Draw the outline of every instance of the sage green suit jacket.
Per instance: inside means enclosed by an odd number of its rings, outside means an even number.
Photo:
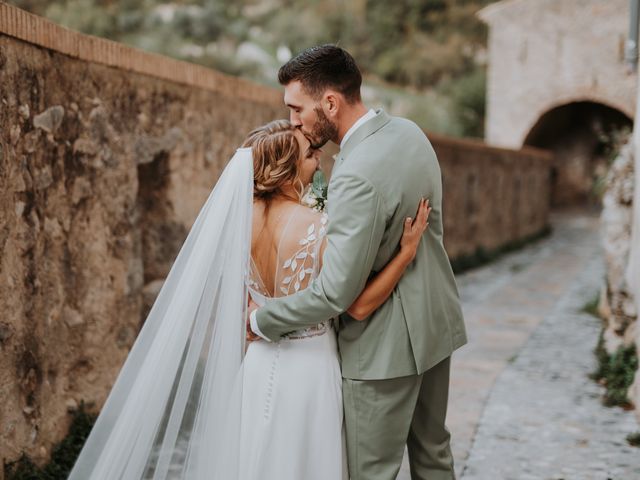
[[[466,343],[466,335],[456,283],[443,243],[441,171],[434,150],[421,129],[409,120],[389,116],[379,109],[376,115],[354,131],[337,156],[328,190],[327,209],[329,220],[326,245],[321,273],[307,288],[297,294],[272,300],[256,312],[256,321],[262,334],[274,341],[289,332],[339,316],[338,338],[343,377],[362,380],[386,379],[422,373],[449,356],[457,348]],[[361,292],[370,276],[380,270],[397,254],[405,217],[414,217],[421,197],[429,199],[432,209],[427,230],[420,241],[415,260],[408,268],[388,300],[365,321],[356,321],[345,312]]]

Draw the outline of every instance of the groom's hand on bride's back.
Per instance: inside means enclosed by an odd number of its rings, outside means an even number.
[[[246,342],[252,342],[260,339],[260,337],[253,332],[251,326],[250,321],[250,317],[252,312],[258,309],[258,305],[249,297],[246,320],[245,318],[246,326]]]

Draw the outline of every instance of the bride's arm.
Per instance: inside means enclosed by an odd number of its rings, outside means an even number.
[[[428,205],[428,200],[421,200],[415,220],[408,217],[405,221],[403,235],[401,239],[399,252],[376,276],[369,280],[365,288],[346,312],[356,320],[364,320],[387,300],[408,266],[415,257],[417,248],[423,233],[427,228],[430,209]]]

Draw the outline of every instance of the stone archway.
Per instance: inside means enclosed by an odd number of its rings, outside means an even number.
[[[637,76],[629,74],[624,58],[624,40],[628,34],[630,13],[628,0],[505,0],[489,4],[478,15],[489,25],[486,141],[493,145],[510,148],[522,147],[527,135],[544,115],[555,108],[574,103],[591,102],[611,107],[631,118],[635,118]]]
[[[633,120],[619,110],[607,105],[590,101],[576,101],[554,107],[541,115],[525,137],[524,144],[554,151],[555,161],[552,171],[552,206],[558,207],[596,203],[600,178],[606,173],[612,152],[627,132],[631,131]]]

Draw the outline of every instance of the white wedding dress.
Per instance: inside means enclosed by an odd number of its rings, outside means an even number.
[[[348,479],[343,428],[342,384],[335,331],[331,320],[316,326],[293,332],[277,342],[257,341],[249,344],[243,363],[243,395],[241,413],[240,448],[243,457],[239,478],[245,480],[344,480]],[[305,288],[319,271],[322,247],[326,230],[327,216],[303,206],[295,206],[288,214],[275,250],[275,274],[270,282],[264,282],[256,263],[252,258],[248,284],[250,295],[259,306],[277,297],[292,294]],[[266,286],[271,285],[272,294]]]
[[[91,432],[68,478],[73,480],[346,480],[341,383],[335,333],[330,322],[294,333],[276,343],[254,342],[245,349],[245,326],[248,289],[260,305],[276,296],[288,295],[304,288],[318,274],[321,248],[325,234],[326,217],[302,205],[293,204],[285,228],[273,230],[279,241],[252,260],[253,164],[251,148],[238,148],[198,215],[115,382]],[[266,285],[259,276],[266,260],[272,263]]]

